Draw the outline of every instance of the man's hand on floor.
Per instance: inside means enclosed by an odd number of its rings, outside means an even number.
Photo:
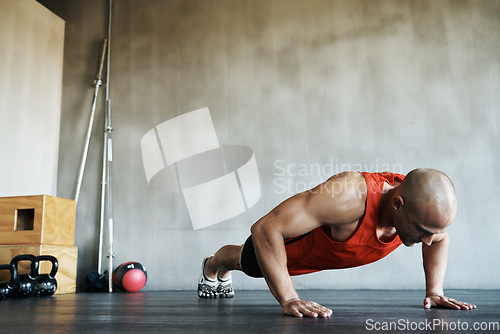
[[[298,299],[293,299],[288,301],[282,306],[283,314],[291,316],[300,317],[306,316],[307,317],[321,317],[326,318],[330,317],[333,313],[333,311],[315,302],[311,301],[306,301]]]
[[[424,299],[424,308],[428,309],[432,307],[437,307],[455,309],[459,310],[460,309],[464,310],[475,309],[476,305],[471,304],[464,302],[459,301],[445,296],[434,295],[436,296],[429,296]]]

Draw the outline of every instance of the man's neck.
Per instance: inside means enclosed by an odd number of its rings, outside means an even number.
[[[384,229],[388,230],[394,228],[392,220],[392,216],[390,215],[391,209],[391,201],[397,188],[391,186],[385,183],[383,192],[381,198],[379,213],[379,217],[377,225],[378,229]]]

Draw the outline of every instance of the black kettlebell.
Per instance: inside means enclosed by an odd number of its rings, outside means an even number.
[[[14,266],[16,271],[19,272],[18,267],[18,263],[21,261],[30,261],[31,265],[30,274],[18,275],[16,280],[20,286],[14,294],[15,297],[29,297],[34,295],[36,282],[36,278],[38,271],[39,264],[36,257],[33,255],[28,254],[24,254],[13,257],[10,264]]]
[[[7,282],[0,282],[0,299],[5,298],[12,297],[13,295],[17,290],[19,286],[19,285],[16,279],[17,279],[17,272],[15,266],[14,266],[10,264],[3,264],[1,265],[0,266],[0,270],[9,270],[11,276],[9,281]]]
[[[57,288],[57,280],[54,278],[58,270],[58,260],[54,256],[48,255],[41,255],[37,257],[38,264],[42,261],[49,261],[52,263],[52,267],[50,273],[46,274],[39,274],[36,278],[36,283],[34,295],[38,297],[39,296],[51,296],[56,292]]]

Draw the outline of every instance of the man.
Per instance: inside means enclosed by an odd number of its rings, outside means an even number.
[[[295,290],[290,276],[304,274],[322,270],[355,267],[379,260],[401,245],[410,246],[422,242],[423,263],[426,283],[425,308],[440,307],[459,309],[474,309],[474,305],[443,296],[443,285],[446,268],[449,239],[446,229],[453,221],[457,208],[456,194],[452,182],[445,174],[433,169],[415,169],[406,176],[392,173],[369,173],[345,172],[334,176],[311,190],[300,193],[286,200],[254,224],[251,228],[251,235],[243,246],[226,245],[213,256],[203,260],[198,292],[200,298],[234,297],[230,273],[231,270],[241,270],[251,277],[264,277],[270,290],[281,306],[284,314],[292,316],[328,317],[332,314],[331,310],[314,302],[301,300]]]

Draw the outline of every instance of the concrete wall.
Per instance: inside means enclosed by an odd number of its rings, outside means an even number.
[[[500,262],[495,207],[500,202],[498,177],[494,168],[499,164],[500,48],[500,1],[400,1],[262,0],[242,1],[208,0],[146,1],[114,0],[110,91],[114,116],[114,198],[116,263],[134,260],[142,262],[149,270],[148,289],[195,289],[201,258],[227,243],[243,244],[253,223],[287,197],[314,185],[341,170],[393,171],[405,173],[419,165],[441,169],[454,180],[460,200],[456,222],[449,230],[452,239],[446,288],[498,288]],[[262,196],[257,204],[240,215],[213,226],[194,231],[182,193],[157,192],[148,187],[142,161],[141,140],[147,132],[163,121],[208,106],[219,143],[246,145],[254,150],[259,171]],[[66,3],[67,26],[58,196],[72,196],[92,93],[92,84],[99,45],[106,32],[107,1],[84,0]],[[401,248],[386,259],[362,268],[320,273],[294,279],[297,288],[424,288],[420,248]],[[103,113],[101,101],[87,169],[77,216],[77,237],[80,283],[87,272],[95,267]],[[238,273],[234,277],[238,288],[266,288],[263,280],[250,279]]]
[[[61,101],[64,41],[64,21],[33,0],[8,1],[2,0],[0,4],[0,155],[0,196],[12,196],[45,194],[55,196],[57,191],[57,173],[59,149],[59,135],[61,111]]]

